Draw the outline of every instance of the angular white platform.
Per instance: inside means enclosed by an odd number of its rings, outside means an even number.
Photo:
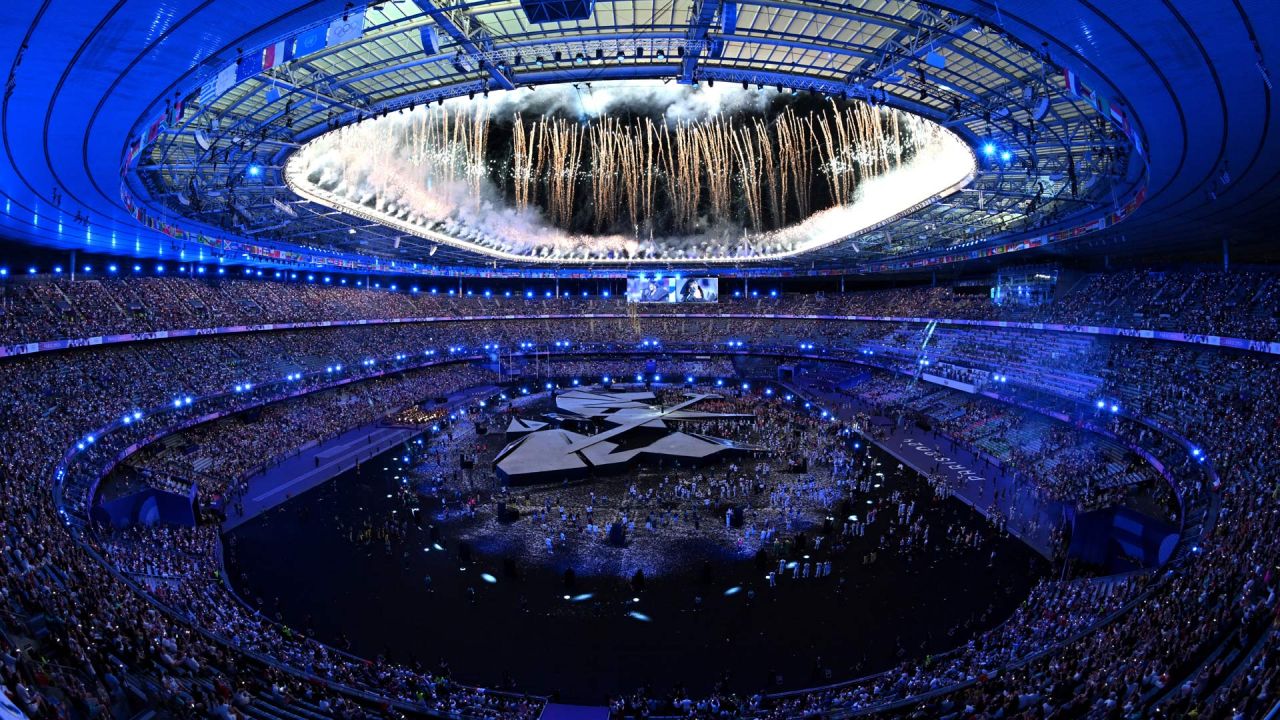
[[[556,397],[556,405],[563,413],[552,414],[553,418],[593,421],[614,426],[598,433],[585,434],[559,427],[548,427],[548,423],[528,420],[512,421],[518,437],[501,450],[493,463],[498,476],[514,484],[542,483],[583,477],[594,469],[617,470],[640,460],[661,458],[701,462],[723,453],[745,453],[764,449],[726,439],[675,430],[680,421],[722,418],[749,418],[753,415],[704,412],[685,409],[703,400],[720,396],[706,394],[691,395],[681,402],[668,407],[652,404],[656,397],[650,392],[613,393],[591,390],[575,390]]]

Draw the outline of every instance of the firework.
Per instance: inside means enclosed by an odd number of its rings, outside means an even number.
[[[822,110],[803,115],[787,108],[768,121],[758,117],[748,121],[719,116],[700,122],[656,122],[648,117],[634,122],[609,117],[586,123],[560,118],[526,118],[517,113],[511,118],[509,155],[492,161],[510,177],[499,185],[519,213],[540,212],[549,223],[564,230],[622,233],[638,239],[661,234],[691,234],[712,228],[737,226],[755,231],[775,230],[812,214],[815,210],[854,202],[859,182],[901,166],[907,149],[896,113],[856,103],[841,107],[833,103]],[[494,180],[489,158],[491,126],[488,112],[463,106],[413,115],[400,145],[389,129],[372,150],[379,157],[395,151],[425,175],[427,186],[463,187],[472,208],[480,208],[487,180]]]

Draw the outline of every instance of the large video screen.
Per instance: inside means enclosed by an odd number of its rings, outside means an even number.
[[[659,278],[629,277],[627,283],[627,297],[629,302],[644,303],[705,303],[718,301],[718,278],[677,277],[663,277]]]

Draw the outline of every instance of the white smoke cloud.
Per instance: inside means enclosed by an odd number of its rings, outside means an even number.
[[[585,120],[628,112],[657,119],[665,116],[669,123],[705,121],[719,114],[731,114],[746,111],[760,113],[767,109],[779,93],[772,89],[745,90],[737,86],[697,86],[651,81],[629,81],[621,82],[581,83],[570,85],[551,85],[511,92],[495,93],[486,98],[454,98],[445,101],[444,107],[468,108],[485,111],[493,118],[509,119],[518,113],[526,117],[549,115]]]

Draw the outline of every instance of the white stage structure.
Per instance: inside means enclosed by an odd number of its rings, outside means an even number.
[[[593,389],[568,391],[556,397],[556,406],[562,412],[547,414],[549,418],[578,425],[589,423],[611,427],[595,434],[586,434],[559,427],[548,427],[549,423],[525,420],[514,421],[508,429],[509,435],[519,435],[495,457],[494,466],[498,476],[513,484],[533,484],[585,477],[594,470],[617,471],[649,458],[700,463],[719,456],[764,451],[763,447],[676,429],[681,422],[727,418],[750,419],[754,415],[710,412],[688,409],[701,401],[721,397],[713,394],[690,394],[682,401],[669,407],[658,406],[653,392],[609,392]]]

